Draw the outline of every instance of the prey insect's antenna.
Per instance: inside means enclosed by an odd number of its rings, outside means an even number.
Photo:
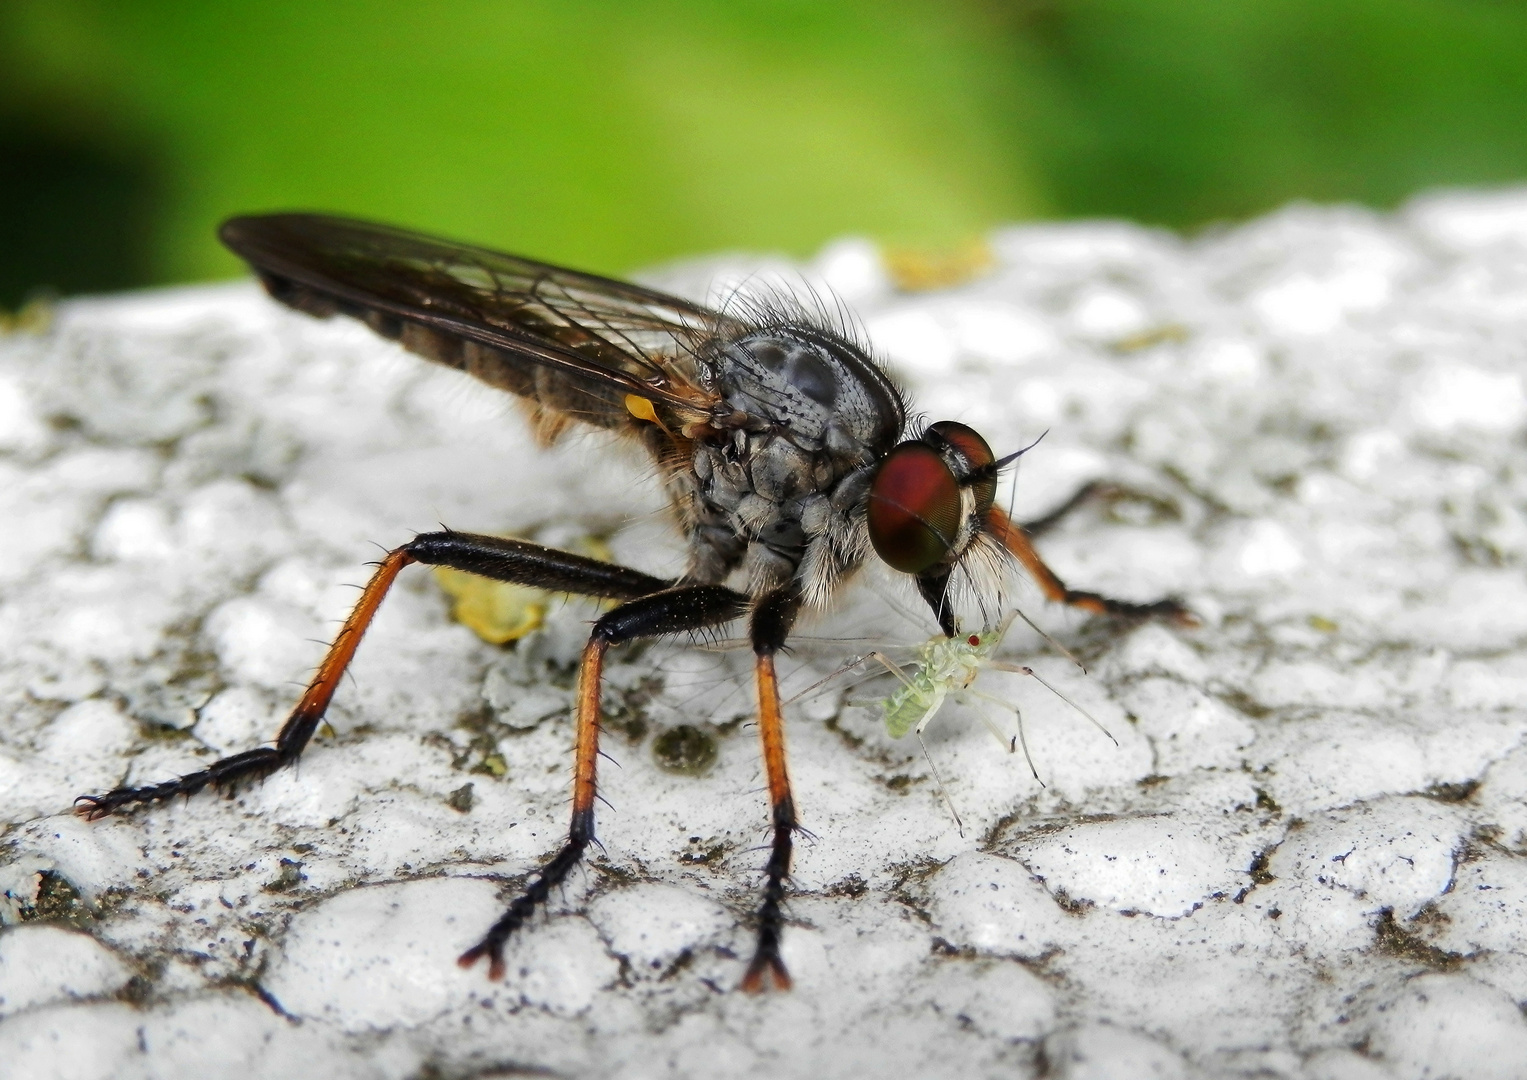
[[[1004,662],[994,661],[989,664],[993,669],[1030,676],[1056,696],[1086,718],[1118,747],[1118,741],[1106,727],[1090,713],[1072,700],[1027,666],[1010,664]]]
[[[1066,658],[1072,661],[1080,669],[1083,674],[1088,674],[1085,664],[1074,655],[1071,651],[1032,621],[1022,610],[1015,607],[1013,612],[1020,618],[1044,640]]]

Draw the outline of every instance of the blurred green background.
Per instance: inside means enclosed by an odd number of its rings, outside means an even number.
[[[1513,0],[503,0],[218,3],[212,0],[5,0],[0,5],[0,305],[14,305],[40,285],[71,292],[230,276],[239,268],[211,239],[216,221],[233,212],[301,206],[374,217],[611,273],[683,254],[733,248],[807,253],[832,236],[859,232],[902,247],[952,248],[998,221],[1113,214],[1182,228],[1255,214],[1297,197],[1390,205],[1430,185],[1498,183],[1527,178],[1527,1]]]

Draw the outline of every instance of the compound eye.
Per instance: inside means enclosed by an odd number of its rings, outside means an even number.
[[[961,500],[959,485],[939,452],[921,442],[905,442],[894,448],[882,462],[870,487],[867,518],[870,539],[878,555],[895,570],[918,575],[946,558],[960,530]]]
[[[995,459],[989,446],[982,436],[970,427],[954,421],[940,421],[929,426],[926,431],[955,449],[965,457],[972,469],[977,469],[989,464]]]
[[[950,446],[965,458],[973,471],[991,464],[996,459],[985,439],[970,427],[954,421],[941,421],[929,426],[926,437],[931,436]],[[993,476],[974,485],[977,512],[984,516],[996,497],[997,479]]]

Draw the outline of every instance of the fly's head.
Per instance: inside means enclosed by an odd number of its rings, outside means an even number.
[[[1023,451],[998,460],[984,439],[970,427],[953,421],[941,421],[926,428],[918,438],[899,443],[880,460],[870,484],[867,505],[867,524],[870,541],[879,557],[895,570],[912,575],[945,634],[953,638],[956,630],[951,584],[964,586],[985,617],[1000,609],[1009,554],[991,530],[995,499],[999,472]]]

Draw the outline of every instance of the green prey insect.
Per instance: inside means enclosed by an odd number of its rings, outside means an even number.
[[[1029,751],[1024,732],[1022,712],[1016,704],[974,688],[973,684],[984,669],[1008,672],[1029,676],[1087,719],[1116,745],[1119,741],[1097,719],[1028,666],[995,659],[995,654],[1016,617],[1020,618],[1085,674],[1082,662],[1015,608],[995,627],[951,637],[936,634],[918,647],[918,662],[909,671],[878,649],[853,658],[828,676],[789,701],[798,700],[825,683],[867,662],[876,662],[902,682],[901,687],[882,700],[883,720],[888,734],[896,740],[913,733],[962,836],[964,827],[923,739],[923,733],[950,697],[974,710],[1005,751],[1013,754],[1020,748],[1036,782],[1045,787]],[[1016,732],[1010,735],[984,706],[989,704],[1014,713]]]
[[[898,740],[912,730],[920,736],[952,692],[957,700],[990,697],[970,688],[984,667],[992,666],[999,670],[1019,670],[1032,675],[1028,668],[1019,669],[992,659],[992,654],[1000,644],[1014,616],[1010,615],[994,629],[955,637],[934,636],[919,647],[917,666],[909,673],[879,652],[869,653],[867,658],[877,660],[902,681],[903,686],[883,701],[883,718],[888,734]],[[987,723],[1000,742],[1011,750],[1008,738],[992,723]]]
[[[903,685],[883,701],[883,723],[892,738],[901,739],[910,731],[916,735],[925,758],[962,836],[963,825],[921,736],[950,696],[974,710],[1002,747],[1013,754],[1020,746],[1035,781],[1044,786],[1030,753],[1024,733],[1022,713],[1016,704],[974,688],[972,684],[985,668],[1029,676],[1084,716],[1117,746],[1117,740],[1100,722],[1028,666],[993,658],[1015,618],[1020,617],[1085,673],[1085,668],[1077,658],[1015,609],[994,628],[956,637],[932,636],[919,649],[919,664],[909,673],[878,651],[866,654],[900,679]],[[982,703],[1013,712],[1017,733],[1008,736]]]

